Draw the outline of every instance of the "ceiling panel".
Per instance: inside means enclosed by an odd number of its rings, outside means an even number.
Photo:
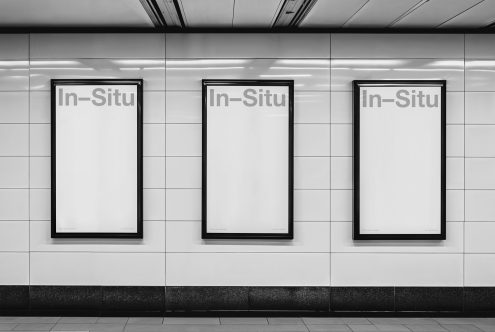
[[[283,3],[283,0],[236,0],[234,10],[234,27],[270,27],[275,19],[279,9]]]
[[[471,8],[446,22],[439,27],[443,28],[469,28],[484,27],[494,22],[495,22],[495,0],[486,0]]]
[[[345,25],[345,27],[350,27],[354,28],[361,27],[366,27],[381,28],[386,27],[396,20],[396,19],[419,3],[421,0],[397,0],[393,1],[387,0],[369,0]]]
[[[424,28],[430,28],[438,26],[456,15],[481,2],[483,0],[431,0],[424,3],[408,15],[404,17],[393,25],[393,27],[410,28],[415,28],[419,27]]]
[[[311,10],[300,24],[299,26],[307,28],[318,27],[340,27],[355,13],[369,0],[318,0]]]
[[[125,27],[152,27],[153,25],[149,17],[143,8],[139,0],[30,0],[0,0],[0,26],[4,27],[27,26],[35,26],[52,27],[56,26],[71,27],[116,27],[120,26]]]
[[[182,9],[182,13],[188,27],[232,27],[233,21],[233,16],[234,0],[179,0]]]

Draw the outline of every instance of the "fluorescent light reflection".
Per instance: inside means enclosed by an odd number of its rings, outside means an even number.
[[[244,64],[248,62],[250,60],[240,59],[199,59],[197,60],[167,60],[166,63],[167,66],[172,65],[170,66],[179,65],[225,65],[240,64]]]
[[[331,68],[327,67],[279,67],[275,66],[273,67],[269,67],[269,69],[278,70],[328,70]]]
[[[182,67],[166,68],[167,71],[171,71],[175,70],[179,71],[198,70],[224,70],[239,69],[243,69],[246,67],[239,66],[235,66],[233,67]]]
[[[287,65],[330,65],[330,60],[320,59],[283,59],[281,60],[277,60],[276,63]]]
[[[495,65],[495,61],[491,60],[478,60],[474,61],[467,61],[466,64],[467,67],[494,67]]]
[[[112,60],[113,63],[124,65],[132,65],[136,66],[141,65],[164,65],[166,61],[162,60],[158,60],[142,59],[127,59],[123,60]]]
[[[309,74],[262,74],[258,76],[261,77],[310,77],[313,75]]]
[[[33,60],[35,61],[30,61],[30,65],[33,66],[49,66],[66,65],[64,66],[73,65],[79,65],[80,63],[79,61],[69,60]]]
[[[26,66],[28,65],[28,61],[0,61],[0,67],[11,67]]]
[[[337,60],[333,60],[332,65],[357,66],[361,65],[366,66],[395,66],[400,65],[405,63],[405,61],[403,60],[387,59],[335,59]]]

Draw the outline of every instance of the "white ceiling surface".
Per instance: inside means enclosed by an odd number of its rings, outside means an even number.
[[[344,25],[344,27],[357,28],[365,27],[382,28],[386,27],[392,23],[397,17],[406,12],[417,4],[420,0],[400,0],[396,1],[384,0],[374,0],[368,2],[347,21]]]
[[[0,26],[6,27],[27,26],[54,27],[58,26],[69,27],[115,27],[119,26],[132,27],[153,27],[153,23],[145,11],[139,0],[0,0]]]
[[[482,0],[436,0],[432,1],[429,1],[423,4],[411,13],[392,26],[396,27],[427,27],[429,28],[438,26],[457,15],[482,2]]]
[[[185,22],[188,27],[260,27],[270,28],[278,12],[283,0],[178,0]]]
[[[301,23],[300,27],[310,28],[315,27],[337,28],[341,27],[350,28],[383,28],[387,27],[402,28],[471,28],[484,27],[495,22],[495,0],[318,0],[306,17]]]

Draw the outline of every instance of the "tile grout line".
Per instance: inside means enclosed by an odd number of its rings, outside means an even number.
[[[30,295],[31,277],[31,97],[31,75],[30,71],[31,55],[31,34],[28,34],[28,156],[29,154],[28,163],[28,219],[29,219],[28,224],[28,277],[29,293]],[[31,297],[29,294],[29,307],[31,310]]]
[[[462,311],[464,312],[465,307],[464,298],[465,276],[465,263],[466,257],[465,253],[466,231],[466,33],[463,36],[463,49],[464,53],[463,70],[464,68],[463,75],[464,90],[463,107],[464,110],[463,115],[464,119],[463,128],[463,150],[464,170],[463,186],[464,184],[463,193],[463,203],[464,207],[463,216],[463,247],[462,262],[463,266],[462,277],[463,292],[462,297]]]
[[[331,225],[332,217],[332,190],[331,192],[332,184],[332,159],[333,158],[329,157],[329,179],[330,183],[329,185],[330,189],[329,194],[329,250],[329,277],[328,281],[329,289],[328,307],[330,312],[332,309],[332,293],[331,289],[332,285],[332,248],[331,244],[332,228],[332,223]],[[332,118],[332,61],[332,48],[331,44],[332,40],[332,35],[330,32],[329,37],[329,93],[329,97],[330,101],[329,104],[330,119],[329,130],[329,155],[332,156],[332,124],[331,126]]]
[[[164,257],[163,255],[164,263],[164,293],[163,314],[166,310],[167,292],[167,254],[167,221],[166,223],[167,217],[167,191],[165,188],[164,197],[164,218],[165,222],[164,229]],[[166,90],[167,86],[167,52],[166,54],[167,46],[167,35],[165,32],[164,37],[164,89],[165,87],[164,96],[164,110],[165,122],[167,122],[167,94]],[[164,145],[165,149],[164,156],[164,175],[165,187],[167,187],[167,145],[166,147],[167,139],[166,135],[167,131],[167,125],[165,124],[164,128]],[[164,323],[164,320],[161,322]]]

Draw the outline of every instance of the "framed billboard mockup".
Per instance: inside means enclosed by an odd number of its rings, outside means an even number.
[[[139,79],[52,79],[51,84],[51,209],[52,220],[51,237],[56,238],[143,238],[142,153],[142,143],[143,139],[142,118],[143,81]]]
[[[446,80],[421,80],[403,81],[393,80],[367,81],[353,81],[353,141],[354,159],[353,172],[354,188],[353,211],[353,236],[355,240],[442,240],[446,238],[446,193],[445,189],[446,177]]]
[[[202,239],[293,239],[293,80],[203,80],[202,140]]]

